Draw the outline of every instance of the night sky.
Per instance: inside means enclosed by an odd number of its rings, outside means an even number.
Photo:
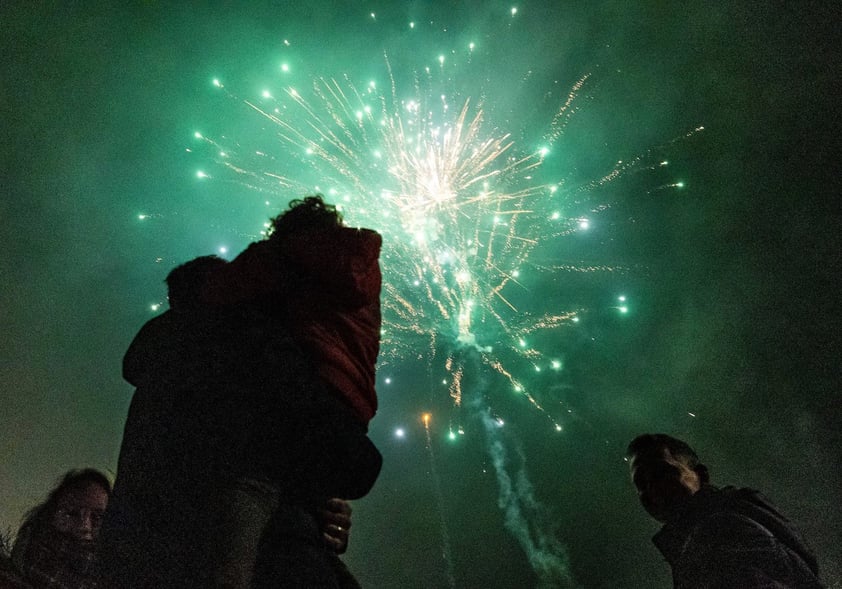
[[[816,552],[828,587],[840,587],[840,322],[837,289],[840,243],[835,141],[839,122],[834,83],[840,60],[833,3],[441,2],[253,3],[210,9],[146,2],[125,9],[91,3],[4,3],[0,11],[0,107],[2,114],[0,151],[0,526],[15,529],[22,515],[69,468],[90,466],[114,473],[131,387],[121,379],[121,356],[142,324],[167,308],[163,278],[176,264],[212,252],[229,258],[259,236],[265,221],[296,196],[320,190],[341,204],[350,223],[370,225],[384,234],[384,342],[378,379],[380,406],[370,434],[384,455],[384,470],[371,495],[354,503],[354,529],[346,562],[366,587],[669,587],[669,569],[648,539],[658,528],[638,506],[623,458],[626,442],[643,431],[662,431],[688,440],[711,469],[714,483],[758,488],[799,525]],[[400,210],[384,191],[396,186],[374,132],[381,110],[412,120],[410,101],[419,101],[429,131],[451,127],[467,99],[470,118],[482,110],[483,123],[466,154],[486,139],[507,138],[513,145],[488,168],[521,156],[541,165],[494,178],[493,195],[525,191],[519,200],[488,199],[446,216],[483,183],[455,193],[422,228],[431,247],[486,254],[495,235],[516,235],[460,276],[457,262],[439,257],[425,264],[418,241],[388,212]],[[287,88],[298,90],[319,118],[360,156],[350,163],[305,152],[320,130],[294,103]],[[457,326],[464,284],[475,286],[471,327]],[[335,81],[347,100],[322,101],[312,90],[319,80]],[[288,127],[275,124],[243,101],[279,117]],[[353,108],[366,103],[376,112],[357,115]]]

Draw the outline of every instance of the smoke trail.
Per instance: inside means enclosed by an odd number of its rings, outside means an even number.
[[[531,566],[538,576],[539,589],[555,587],[573,588],[578,586],[571,572],[566,548],[553,534],[553,518],[546,507],[536,499],[525,469],[525,457],[519,442],[514,443],[514,460],[511,459],[503,443],[502,422],[492,417],[488,409],[478,411],[485,431],[488,453],[494,467],[499,488],[498,505],[504,513],[504,526],[517,540],[527,556]]]

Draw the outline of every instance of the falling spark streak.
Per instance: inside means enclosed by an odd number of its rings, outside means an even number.
[[[461,405],[462,399],[462,392],[461,385],[463,374],[463,367],[459,366],[456,370],[451,373],[452,379],[449,389],[449,393],[457,406]],[[451,360],[448,358],[448,371],[450,368]]]
[[[524,390],[520,382],[515,379],[503,366],[499,361],[483,358],[484,362],[497,372],[506,377],[509,381],[514,389],[523,392],[523,394],[535,408],[543,412],[543,409],[536,399],[529,393]]]
[[[449,587],[455,588],[456,584],[454,574],[452,552],[447,524],[444,515],[444,497],[442,492],[441,481],[438,472],[432,442],[430,427],[431,413],[423,413],[422,420],[424,424],[426,440],[426,448],[429,458],[431,478],[434,484],[439,513],[441,537],[442,537],[442,557],[445,562]]]
[[[579,92],[582,88],[590,75],[590,74],[584,76],[575,83],[568,94],[566,102],[561,106],[552,120],[550,126],[550,131],[545,135],[544,139],[549,143],[554,143],[563,132],[566,125],[572,116],[576,113],[577,109],[573,107],[576,98]]]

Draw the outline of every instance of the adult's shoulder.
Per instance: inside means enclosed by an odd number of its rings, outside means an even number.
[[[214,270],[206,279],[200,293],[200,300],[207,305],[225,306],[251,300],[282,290],[284,271],[277,247],[271,240],[262,240],[251,244],[230,262]]]
[[[713,512],[697,521],[691,530],[675,568],[679,577],[687,582],[679,586],[693,587],[693,580],[705,580],[705,587],[743,587],[747,588],[784,587],[822,587],[817,578],[818,570],[814,557],[793,533],[792,529],[779,526],[740,509],[724,509]]]
[[[123,358],[123,378],[136,387],[148,368],[152,357],[156,355],[157,349],[171,339],[172,333],[177,329],[176,325],[179,321],[175,313],[169,310],[151,319],[144,324],[133,339]]]
[[[759,539],[771,539],[773,534],[754,518],[738,509],[718,509],[697,518],[692,527],[689,539],[690,542],[714,545],[725,541],[732,546],[746,541],[755,542]]]
[[[0,589],[5,589],[5,587],[25,587],[19,573],[17,568],[12,560],[11,556],[6,552],[5,547],[0,547]]]

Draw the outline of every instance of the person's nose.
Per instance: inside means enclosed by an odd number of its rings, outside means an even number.
[[[93,512],[89,510],[83,510],[80,515],[77,521],[77,533],[80,539],[89,540],[93,539],[97,530],[98,526],[97,518]]]
[[[79,523],[78,531],[80,536],[84,539],[92,539],[93,533],[93,526],[90,517],[83,517]]]

